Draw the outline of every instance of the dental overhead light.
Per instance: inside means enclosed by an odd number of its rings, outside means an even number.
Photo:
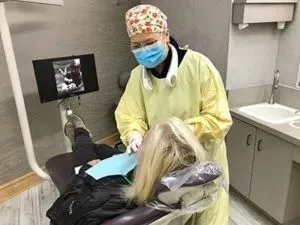
[[[4,3],[9,1],[33,3],[49,5],[60,6],[64,5],[63,0],[0,0],[0,31],[5,55],[12,87],[14,96],[19,119],[21,129],[27,157],[29,164],[31,168],[36,174],[45,179],[50,179],[49,175],[43,170],[39,166],[36,160],[28,119],[21,85],[20,79],[13,48],[11,36],[7,19],[5,9]]]

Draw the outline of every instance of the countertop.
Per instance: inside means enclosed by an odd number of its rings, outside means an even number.
[[[294,160],[299,163],[300,163],[300,129],[295,128],[290,125],[289,123],[279,124],[274,124],[266,122],[249,115],[242,112],[237,108],[233,108],[230,110],[233,117],[247,123],[252,125],[260,129],[265,131],[278,137],[299,147],[299,151],[294,152]]]

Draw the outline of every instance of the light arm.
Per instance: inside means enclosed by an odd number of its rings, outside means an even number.
[[[64,5],[64,1],[62,0],[9,0],[10,1],[26,2],[31,3],[45,4],[50,5],[62,6]],[[3,1],[3,0],[0,0],[0,2]],[[5,0],[6,2],[7,0]]]

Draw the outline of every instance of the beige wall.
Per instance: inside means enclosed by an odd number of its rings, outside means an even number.
[[[134,65],[130,51],[124,25],[124,14],[127,9],[139,3],[139,0],[127,1],[118,1],[122,3],[117,7],[116,1],[108,0],[65,0],[65,7],[49,7],[41,5],[11,2],[5,3],[7,10],[19,70],[35,148],[38,160],[41,165],[52,156],[64,152],[63,134],[61,128],[60,117],[56,102],[40,104],[31,60],[36,59],[87,53],[94,53],[96,61],[99,82],[100,92],[85,95],[81,97],[82,104],[81,108],[75,107],[75,112],[80,112],[93,132],[96,140],[115,131],[114,114],[114,101],[120,94],[117,84],[117,78],[120,73],[130,70]],[[20,176],[30,171],[26,158],[12,92],[2,46],[0,43],[0,67],[1,71],[0,96],[0,184]]]
[[[269,24],[254,24],[241,31],[236,25],[231,25],[230,34],[227,77],[226,88],[229,90],[261,85],[266,85],[272,83],[274,73],[277,54],[279,37],[280,31],[277,30],[275,23]]]
[[[219,70],[225,82],[227,67],[227,58],[229,35],[229,25],[231,5],[231,0],[208,0],[210,1],[197,0],[141,0],[142,3],[157,5],[168,17],[169,28],[171,29],[171,33],[180,44],[182,46],[188,44],[191,49],[201,52],[210,58]]]
[[[300,63],[300,9],[299,4],[296,8],[294,21],[288,24],[286,28],[281,32],[277,62],[276,67],[281,71],[280,84],[288,86],[294,88],[296,87],[297,76],[298,72],[298,67]]]

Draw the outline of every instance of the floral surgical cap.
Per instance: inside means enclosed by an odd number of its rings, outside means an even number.
[[[150,5],[139,5],[127,11],[125,18],[127,29],[127,30],[129,37],[131,37],[137,34],[146,33],[159,33],[166,32],[168,28],[167,21],[167,16],[158,8],[154,6]]]

